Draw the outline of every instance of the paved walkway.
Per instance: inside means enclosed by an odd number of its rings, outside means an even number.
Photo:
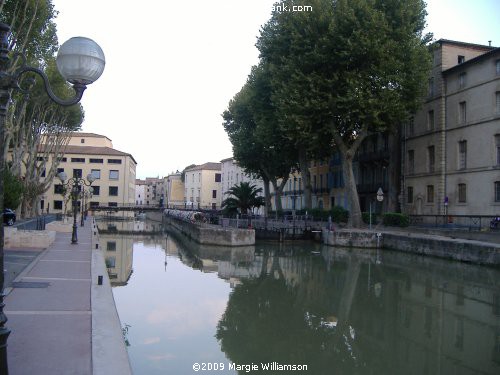
[[[118,319],[101,252],[95,249],[96,239],[92,219],[88,218],[86,226],[78,228],[78,244],[71,244],[71,233],[57,232],[55,242],[38,256],[12,283],[12,288],[5,300],[5,312],[8,318],[7,326],[11,331],[8,341],[8,355],[9,375],[47,374],[54,375],[110,373],[109,365],[114,366],[120,374],[130,372],[130,367],[124,347],[120,324]],[[104,285],[97,285],[97,274],[104,277]],[[113,347],[111,353],[106,351],[107,346]]]

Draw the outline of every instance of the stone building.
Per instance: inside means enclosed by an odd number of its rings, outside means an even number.
[[[403,209],[407,214],[495,215],[500,213],[500,48],[446,40],[441,39],[435,43],[433,51],[433,68],[429,78],[427,98],[423,106],[404,128],[402,148],[402,185]]]
[[[222,201],[220,196],[221,188],[221,164],[219,163],[208,162],[201,165],[198,165],[185,169],[184,188],[185,208],[215,209],[219,209]]]

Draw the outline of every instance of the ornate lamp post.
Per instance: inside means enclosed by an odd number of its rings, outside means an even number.
[[[78,209],[78,198],[82,197],[81,205],[83,206],[83,202],[83,197],[85,193],[85,186],[90,187],[93,182],[95,181],[95,177],[91,173],[87,175],[87,180],[79,177],[75,177],[71,178],[66,182],[67,176],[65,172],[58,173],[58,177],[61,182],[63,186],[67,186],[70,190],[71,197],[72,201],[73,213],[73,220],[72,237],[71,244],[78,244],[77,233],[77,224],[76,220]],[[82,220],[81,224],[83,227],[83,207],[82,208]]]
[[[92,189],[90,189],[84,190],[83,185],[82,187],[81,196],[82,200],[81,209],[81,222],[80,226],[83,227],[84,225],[84,220],[86,220],[87,212],[87,208],[86,208],[88,201],[92,196]],[[93,178],[92,182],[95,180]]]
[[[58,98],[52,91],[46,74],[38,68],[27,66],[25,55],[19,54],[22,64],[13,70],[12,61],[9,55],[11,51],[11,45],[9,41],[11,34],[8,24],[0,23],[0,175],[1,177],[4,166],[3,156],[4,152],[4,128],[6,116],[11,99],[11,94],[14,89],[27,93],[20,86],[21,76],[26,73],[34,73],[40,76],[43,80],[47,95],[56,103],[63,106],[70,106],[79,102],[87,85],[93,83],[103,72],[105,64],[105,58],[101,48],[91,39],[81,37],[71,38],[60,47],[56,62],[59,72],[73,87],[75,94],[73,98],[67,99]],[[10,331],[5,325],[7,319],[3,311],[4,305],[3,299],[4,281],[4,254],[3,245],[4,239],[3,220],[0,220],[0,374],[8,374],[7,355],[7,341]],[[0,212],[3,212],[3,179],[0,178]]]

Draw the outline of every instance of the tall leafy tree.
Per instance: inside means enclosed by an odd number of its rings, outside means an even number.
[[[360,144],[370,133],[390,130],[396,127],[419,107],[430,65],[430,59],[426,45],[432,36],[423,34],[426,12],[423,0],[310,0],[313,12],[275,12],[263,29],[257,45],[261,53],[261,59],[271,65],[273,73],[273,99],[286,121],[280,122],[280,126],[295,129],[297,142],[303,139],[312,142],[313,150],[321,149],[325,134],[330,134],[329,141],[341,151],[345,186],[350,202],[349,224],[356,227],[361,225],[362,221],[353,168],[353,159]],[[289,8],[302,2],[294,0],[283,0],[279,3]]]
[[[246,83],[242,89],[229,104],[228,110],[223,113],[224,127],[233,146],[233,154],[239,165],[248,173],[261,177],[264,183],[266,202],[266,214],[270,204],[270,195],[269,182],[273,185],[276,201],[276,209],[281,210],[281,195],[291,170],[296,164],[295,153],[285,133],[277,126],[276,111],[271,102],[271,85],[268,67],[261,65],[253,67]]]

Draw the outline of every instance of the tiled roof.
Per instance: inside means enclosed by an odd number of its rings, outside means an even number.
[[[121,156],[130,156],[134,162],[134,163],[138,164],[134,158],[131,154],[127,153],[111,148],[107,147],[89,146],[83,146],[67,145],[62,152],[65,154],[71,154],[94,155],[98,155]],[[40,148],[41,152],[43,149],[43,145],[41,145]]]
[[[201,165],[199,165],[186,169],[186,171],[201,170],[221,170],[221,163],[208,162]]]

